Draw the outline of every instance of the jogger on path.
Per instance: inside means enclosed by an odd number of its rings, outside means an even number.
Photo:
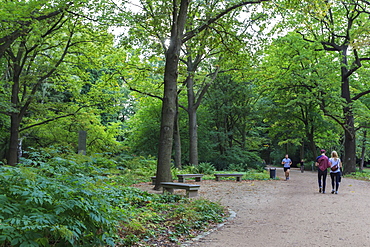
[[[291,159],[289,158],[288,154],[286,154],[284,160],[283,158],[282,163],[284,166],[284,170],[286,179],[284,180],[289,180],[290,176],[290,167],[292,163]]]

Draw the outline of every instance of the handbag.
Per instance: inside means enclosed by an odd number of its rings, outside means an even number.
[[[335,164],[335,165],[331,167],[331,171],[337,171],[339,167],[339,160],[337,160],[337,164]]]

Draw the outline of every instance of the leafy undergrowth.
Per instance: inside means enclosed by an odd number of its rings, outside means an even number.
[[[22,164],[16,167],[0,166],[0,247],[47,246],[135,246],[176,246],[223,221],[228,214],[221,205],[202,199],[188,199],[179,195],[163,194],[152,194],[129,186],[138,182],[149,182],[156,168],[155,161],[151,159],[134,158],[119,162],[101,157],[91,157],[68,154],[68,158],[58,157],[45,157],[45,154],[35,153],[33,159],[23,159]],[[205,163],[197,167],[189,167],[183,170],[172,169],[174,178],[180,173],[205,173],[204,179],[214,179],[215,170],[211,164]],[[270,179],[267,171],[260,169],[252,169],[241,171],[236,169],[231,171],[222,171],[226,173],[243,173],[243,179],[255,180]],[[353,173],[352,177],[369,180],[369,171]],[[233,168],[243,169],[246,167],[239,165]]]
[[[0,166],[0,246],[132,246],[177,246],[181,242],[218,223],[222,222],[226,215],[223,208],[219,205],[205,200],[196,200],[184,198],[178,195],[151,194],[125,185],[134,182],[123,172],[111,168],[117,165],[102,159],[90,159],[86,158],[66,159],[58,157],[49,159],[45,162],[25,160],[23,164],[16,167]]]
[[[182,242],[197,235],[204,230],[214,226],[223,221],[226,214],[220,205],[204,200],[190,200],[177,195],[152,195],[152,201],[148,201],[146,205],[142,207],[138,207],[134,216],[127,222],[122,224],[119,233],[121,239],[124,239],[124,246],[177,246]]]
[[[366,168],[365,168],[361,171],[356,171],[355,173],[347,174],[346,173],[345,177],[358,179],[361,180],[370,181],[370,169]]]

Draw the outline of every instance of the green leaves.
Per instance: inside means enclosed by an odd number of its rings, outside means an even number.
[[[50,244],[58,239],[67,245],[75,246],[75,238],[80,242],[93,242],[102,244],[102,233],[113,233],[115,225],[117,225],[118,213],[113,211],[112,205],[108,202],[109,198],[104,196],[110,190],[115,190],[106,186],[102,187],[95,187],[96,179],[82,176],[75,176],[71,173],[67,177],[62,173],[56,172],[60,169],[54,169],[59,165],[55,162],[55,168],[49,165],[43,164],[42,169],[27,167],[12,168],[8,167],[1,167],[0,178],[1,189],[0,190],[0,213],[1,211],[0,238],[4,244],[8,242],[15,246],[21,246],[20,243],[28,243],[33,246],[45,245],[46,242]],[[95,234],[99,229],[103,230],[101,234]],[[44,171],[48,171],[47,176],[44,175]],[[54,172],[51,177],[49,171]]]
[[[28,165],[20,165],[16,167],[0,166],[0,245],[6,246],[11,245],[15,247],[24,246],[106,246],[129,245],[141,243],[146,246],[162,237],[171,238],[175,241],[181,241],[185,238],[210,224],[222,221],[224,216],[223,208],[218,204],[202,200],[191,200],[175,194],[153,194],[121,184],[120,181],[125,180],[125,176],[117,176],[115,171],[114,175],[108,175],[112,166],[111,162],[102,158],[84,157],[70,155],[71,159],[55,158],[44,158],[50,156],[44,153],[44,157],[39,155],[37,162],[28,160]],[[143,160],[144,168],[135,169],[135,174],[139,174],[139,169],[154,171],[155,166],[145,167],[154,160]],[[148,178],[147,175],[136,175],[136,179]],[[127,163],[133,161],[128,159]]]

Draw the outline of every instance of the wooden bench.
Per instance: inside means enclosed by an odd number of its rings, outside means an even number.
[[[176,189],[185,189],[186,191],[186,195],[188,198],[195,197],[198,195],[198,190],[200,186],[200,185],[189,184],[181,183],[165,182],[161,182],[161,185],[163,189],[163,193],[168,192],[172,194],[175,188]]]
[[[236,177],[236,181],[241,181],[241,179],[243,175],[244,174],[214,174],[215,176],[215,180],[218,181],[219,181],[219,178],[222,177]]]
[[[195,182],[201,182],[201,178],[203,177],[203,174],[179,174],[178,176],[177,174],[178,180],[178,182],[183,183],[185,183],[185,178],[187,178],[191,177],[195,178]]]

